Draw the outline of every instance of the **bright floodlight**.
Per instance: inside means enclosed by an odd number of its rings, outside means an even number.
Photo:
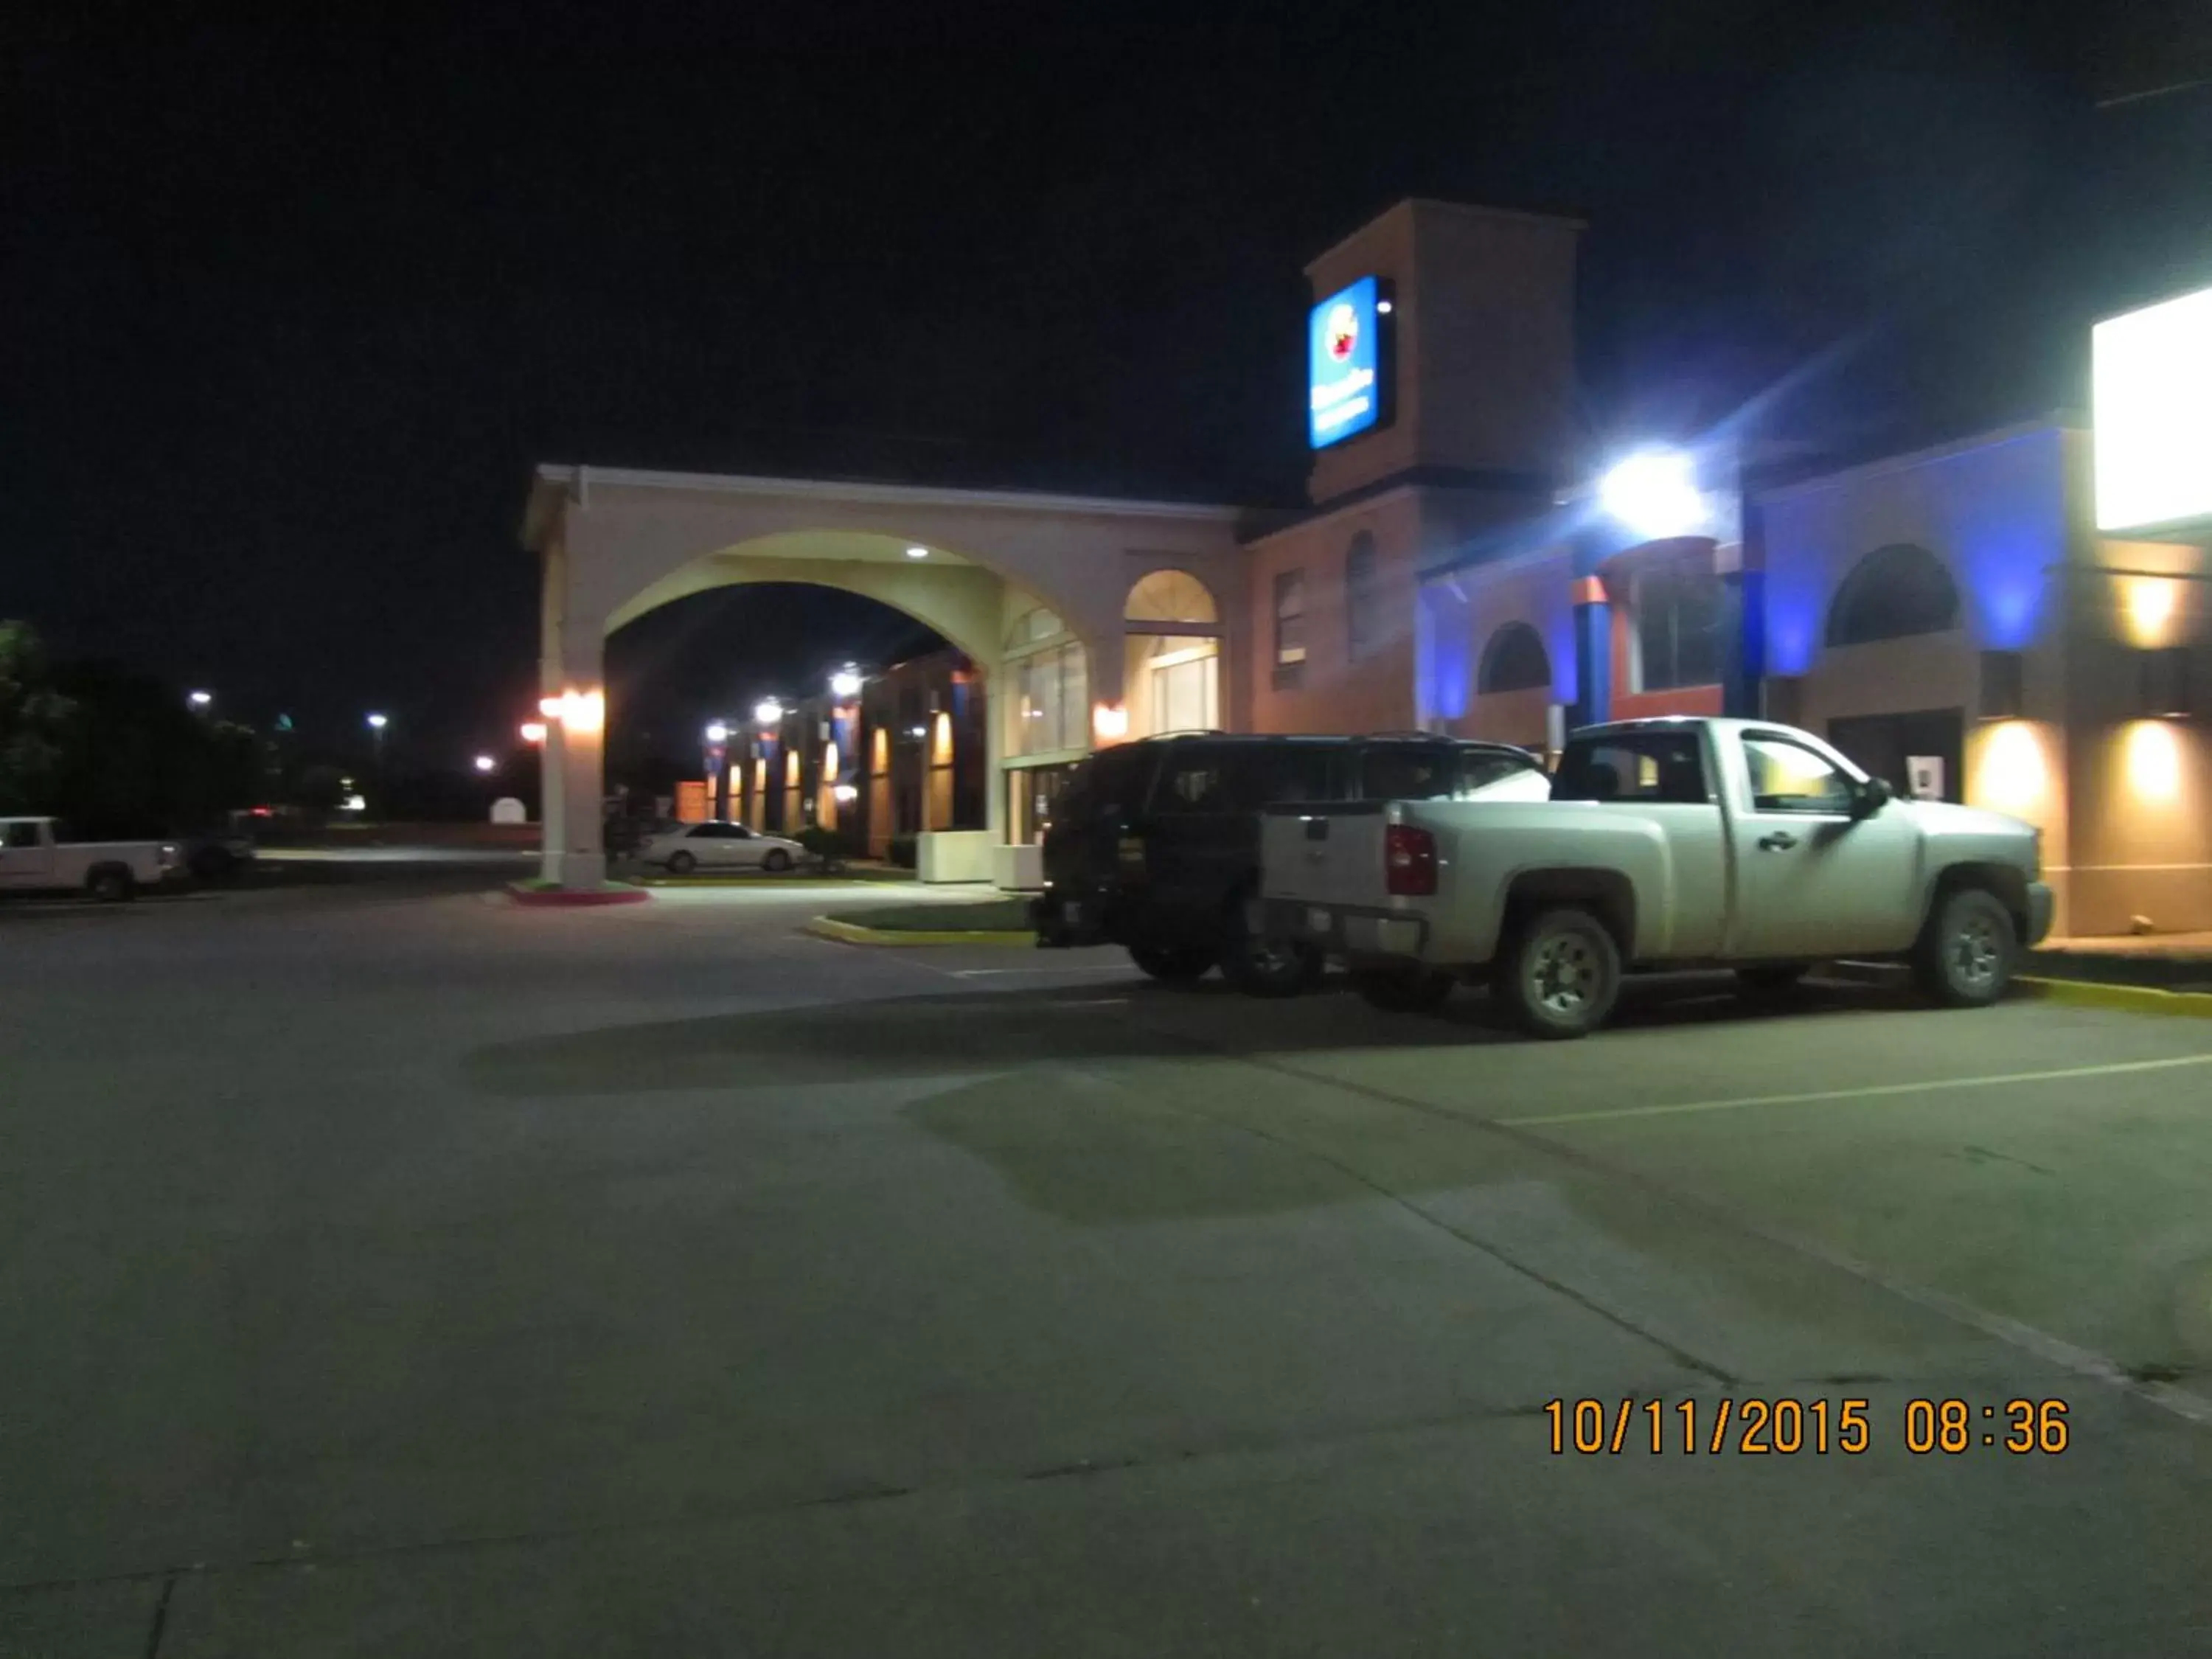
[[[1615,465],[1600,481],[1599,502],[1607,513],[1632,532],[1651,541],[1688,534],[1700,529],[1708,521],[1705,504],[1697,488],[1693,459],[1684,452],[1656,449],[1632,455]]]
[[[2212,380],[2212,288],[2100,322],[2092,330],[2095,514],[2098,528],[2110,530],[2165,526],[2212,514],[2212,401],[2205,392]]]
[[[915,560],[926,559],[929,555],[929,550],[925,546],[916,544],[908,546],[905,550],[906,556]]]
[[[204,709],[212,703],[212,693],[203,690],[197,690],[188,692],[188,702],[194,708]]]
[[[780,700],[772,697],[763,699],[755,705],[754,716],[758,724],[766,726],[780,724],[785,713]]]
[[[830,680],[830,687],[833,696],[842,700],[848,700],[859,695],[863,686],[862,678],[854,669],[848,668],[832,674]]]
[[[710,744],[720,744],[726,743],[730,734],[728,726],[724,722],[717,721],[707,726],[704,730],[705,739]]]
[[[478,754],[474,758],[474,766],[478,772],[488,774],[495,769],[496,763],[494,757],[488,754]]]
[[[381,731],[388,725],[388,717],[382,713],[372,712],[366,716],[367,724],[373,729]]]

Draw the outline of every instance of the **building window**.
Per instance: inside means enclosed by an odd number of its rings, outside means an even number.
[[[1721,579],[1707,568],[1680,562],[1651,567],[1638,573],[1633,582],[1635,690],[1647,692],[1717,684],[1721,677],[1723,590]]]
[[[1827,618],[1824,643],[1831,647],[1948,630],[1960,625],[1958,588],[1940,559],[1926,548],[1908,544],[1895,544],[1879,548],[1859,561],[1840,585]]]
[[[1215,729],[1218,726],[1217,694],[1218,644],[1213,641],[1164,635],[1154,637],[1146,666],[1152,679],[1146,701],[1147,718],[1139,729],[1146,734]]]
[[[1063,620],[1055,612],[1042,607],[1035,607],[1019,616],[1007,631],[1005,644],[1008,652],[1045,642],[1066,632]]]
[[[1010,756],[1022,756],[1090,747],[1087,665],[1082,644],[1072,640],[1007,662],[1003,672],[1007,691],[1005,706],[1009,724],[1006,752]]]
[[[1273,577],[1273,648],[1274,683],[1278,689],[1297,685],[1301,679],[1307,652],[1304,570],[1279,572]]]
[[[1548,655],[1537,632],[1525,622],[1510,622],[1498,628],[1486,643],[1478,673],[1478,691],[1483,694],[1519,691],[1550,686],[1552,678]]]
[[[1125,602],[1125,620],[1132,623],[1170,623],[1212,627],[1218,623],[1218,609],[1210,590],[1197,578],[1182,570],[1166,569],[1151,572],[1134,583]]]
[[[1371,533],[1362,532],[1354,538],[1346,556],[1344,579],[1347,653],[1352,663],[1362,662],[1376,653],[1382,647],[1381,596],[1374,540]]]

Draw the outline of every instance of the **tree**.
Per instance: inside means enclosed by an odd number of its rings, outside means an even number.
[[[29,623],[0,620],[0,813],[26,813],[52,811],[76,712],[72,702],[53,687],[45,648]]]

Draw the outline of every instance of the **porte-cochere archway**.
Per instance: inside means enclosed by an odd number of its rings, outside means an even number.
[[[567,887],[593,887],[605,880],[600,806],[604,795],[604,646],[611,630],[667,602],[714,587],[750,581],[807,581],[866,595],[915,617],[969,655],[993,695],[1002,688],[1011,629],[1042,608],[1082,647],[1094,726],[1110,738],[1125,726],[1125,604],[1153,571],[1178,571],[1229,609],[1243,592],[1233,509],[1139,501],[552,466],[538,470],[524,526],[524,544],[542,560],[541,691],[549,710],[544,812],[545,878]],[[987,720],[988,836],[1006,840],[1006,722],[995,712]]]

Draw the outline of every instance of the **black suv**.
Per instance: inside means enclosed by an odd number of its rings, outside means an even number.
[[[1166,981],[1196,979],[1218,964],[1230,981],[1252,994],[1288,994],[1312,984],[1323,964],[1310,949],[1252,937],[1246,926],[1246,902],[1257,895],[1260,809],[1273,803],[1449,798],[1541,765],[1536,757],[1512,746],[1422,734],[1358,737],[1206,734],[1144,738],[1097,752],[1073,772],[1043,842],[1044,892],[1030,907],[1041,946],[1122,944],[1143,972]]]

